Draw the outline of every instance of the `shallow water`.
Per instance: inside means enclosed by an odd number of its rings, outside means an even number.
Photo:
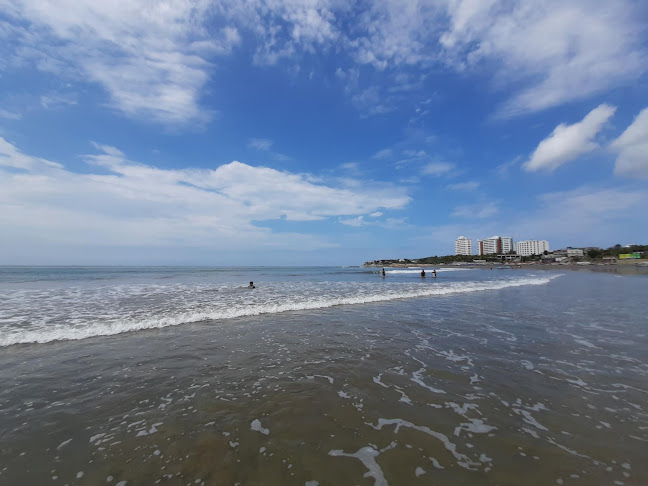
[[[0,484],[234,484],[357,485],[446,484],[648,484],[648,419],[648,322],[644,310],[648,278],[568,272],[561,274],[512,270],[439,272],[439,279],[420,280],[417,271],[389,273],[384,281],[373,269],[147,269],[125,273],[67,269],[46,277],[3,275],[0,298],[1,323],[0,374]],[[241,290],[238,281],[259,283],[255,291]],[[229,294],[221,300],[203,298],[210,291]],[[134,331],[142,321],[154,329]],[[31,340],[48,342],[11,344]]]

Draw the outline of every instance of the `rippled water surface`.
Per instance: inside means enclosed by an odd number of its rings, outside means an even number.
[[[193,269],[179,268],[4,268],[0,275],[0,484],[129,484],[281,485],[526,484],[648,484],[648,319],[645,312],[648,279],[577,272],[530,272],[522,270],[438,270],[438,278],[420,279],[418,270],[389,270],[384,280],[376,269],[340,268]],[[251,279],[258,285],[254,290],[244,288]]]

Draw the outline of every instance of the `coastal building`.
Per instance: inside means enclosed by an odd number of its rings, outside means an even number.
[[[463,236],[459,236],[455,242],[455,255],[473,255],[472,244],[472,239]]]
[[[493,236],[489,238],[481,239],[477,239],[478,255],[494,254],[506,254],[513,250],[513,239],[510,237]]]
[[[502,254],[507,254],[513,251],[514,251],[513,238],[511,237],[501,237]]]
[[[567,250],[567,256],[570,257],[583,257],[584,255],[583,249],[579,248],[574,248],[568,247]]]
[[[544,251],[550,251],[549,246],[549,242],[545,240],[526,240],[524,241],[520,241],[515,244],[515,250],[518,255],[523,256],[540,255],[544,253]]]

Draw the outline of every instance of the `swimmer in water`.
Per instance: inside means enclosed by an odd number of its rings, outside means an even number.
[[[426,277],[425,271],[423,268],[421,271],[421,277],[424,278]]]
[[[250,281],[248,288],[252,289],[256,288],[254,284],[253,285],[253,281]]]
[[[382,270],[382,277],[384,278],[386,274],[384,267]]]

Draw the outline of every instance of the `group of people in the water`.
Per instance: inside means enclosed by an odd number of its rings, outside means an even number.
[[[426,278],[426,273],[424,269],[422,269],[420,274],[421,278]],[[433,269],[432,272],[434,278],[438,277],[437,276],[437,273],[435,269]],[[382,277],[385,278],[386,274],[384,267],[382,270]]]
[[[247,288],[251,289],[255,289],[256,287],[253,282],[254,281],[250,281],[248,286]],[[422,269],[421,272],[421,278],[426,278],[426,273],[424,269]],[[433,269],[432,272],[434,278],[438,277],[437,276],[437,273],[435,269]],[[382,277],[385,278],[386,274],[384,267],[382,270]]]

